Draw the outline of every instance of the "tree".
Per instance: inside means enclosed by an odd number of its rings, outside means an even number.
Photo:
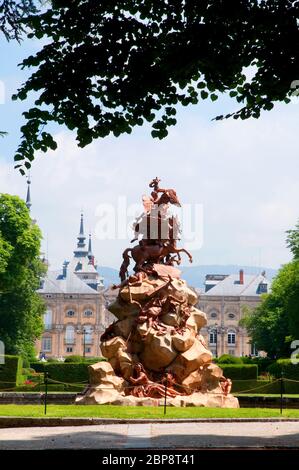
[[[35,340],[39,337],[43,329],[42,315],[46,309],[44,303],[36,291],[39,287],[41,276],[45,273],[45,269],[39,257],[41,236],[38,226],[31,221],[29,212],[24,202],[20,198],[6,194],[0,194],[0,339],[4,342],[6,354],[21,354],[26,358],[33,352]]]
[[[296,225],[295,229],[289,230],[287,232],[288,237],[287,238],[287,247],[290,248],[291,251],[295,259],[299,259],[299,220]]]
[[[36,96],[35,105],[24,113],[26,122],[21,129],[21,141],[15,156],[16,166],[24,174],[24,168],[29,168],[37,150],[55,149],[57,145],[46,126],[52,123],[64,124],[71,130],[76,129],[78,145],[84,147],[95,139],[112,134],[131,133],[132,129],[147,121],[152,122],[152,136],[161,139],[167,135],[169,126],[175,125],[176,105],[196,104],[203,99],[217,100],[219,93],[227,93],[242,104],[240,109],[225,116],[244,119],[251,117],[258,118],[262,110],[271,110],[277,101],[289,101],[292,86],[299,77],[299,31],[297,22],[299,17],[299,2],[288,0],[165,0],[158,1],[147,0],[53,0],[51,7],[45,12],[29,16],[25,24],[32,29],[28,37],[47,40],[40,51],[24,60],[21,66],[36,69],[13,98],[25,100],[32,91]],[[247,79],[244,70],[251,65],[255,75],[251,80]]]
[[[30,14],[37,12],[36,6],[36,2],[33,0],[23,0],[19,1],[11,0],[0,0],[0,30],[5,36],[7,40],[16,39],[20,42],[21,36],[24,32],[24,26],[22,23],[22,19]]]
[[[285,357],[290,355],[290,344],[292,340],[299,338],[299,260],[296,249],[298,241],[298,231],[296,239],[296,230],[291,230],[287,232],[288,234],[288,245],[291,249],[294,255],[293,261],[284,265],[280,270],[272,284],[271,293],[264,295],[261,304],[251,313],[247,313],[241,321],[241,325],[246,327],[253,341],[256,345],[257,349],[266,351],[270,357]]]

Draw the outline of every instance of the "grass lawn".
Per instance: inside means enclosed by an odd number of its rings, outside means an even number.
[[[282,416],[279,409],[257,408],[226,409],[216,408],[191,407],[181,408],[169,407],[165,417],[163,413],[163,407],[143,407],[103,405],[48,405],[47,412],[47,417],[91,417],[114,418],[212,418],[259,418],[266,417],[299,418],[299,410],[283,410]],[[0,405],[0,416],[39,417],[45,417],[43,405]]]

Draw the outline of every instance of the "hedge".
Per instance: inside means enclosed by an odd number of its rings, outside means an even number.
[[[217,359],[217,363],[220,364],[243,364],[242,359],[239,357],[234,356],[227,354],[223,354]]]
[[[280,382],[263,380],[234,380],[232,386],[232,393],[258,394],[266,395],[269,394],[280,394],[281,390]],[[294,382],[290,382],[284,381],[283,387],[283,394],[299,394],[299,383]]]
[[[62,363],[50,363],[44,365],[44,372],[48,372],[48,375],[50,379],[65,383],[75,383],[88,382],[89,377],[88,370],[88,363]]]
[[[219,364],[219,367],[223,370],[223,374],[224,376],[233,380],[240,380],[257,379],[258,368],[256,364],[250,365],[240,364]]]
[[[267,357],[242,357],[241,359],[244,364],[257,364],[258,368],[258,375],[259,375],[267,371],[267,369],[274,361],[274,360]]]
[[[4,364],[0,364],[0,389],[14,388],[15,387],[22,384],[24,382],[24,378],[22,374],[22,370],[23,362],[22,358],[20,356],[6,355],[4,357]],[[3,359],[3,354],[0,358]]]
[[[29,366],[37,372],[41,372],[42,374],[44,371],[44,367],[46,363],[44,362],[31,362]]]
[[[295,380],[299,380],[299,364],[292,364],[291,360],[289,359],[279,359],[274,363],[270,365],[267,369],[268,372],[276,378],[280,378],[282,373],[283,373],[284,378]]]

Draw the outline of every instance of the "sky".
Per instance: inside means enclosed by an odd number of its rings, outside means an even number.
[[[285,243],[285,231],[294,227],[299,217],[299,184],[298,127],[299,103],[279,104],[270,112],[263,113],[260,119],[212,121],[213,117],[236,109],[236,102],[223,96],[215,103],[204,101],[193,107],[179,108],[177,116],[178,124],[170,130],[168,137],[161,141],[151,138],[149,125],[138,128],[130,135],[99,139],[83,149],[77,147],[74,134],[63,127],[52,128],[59,148],[36,157],[31,172],[32,215],[43,231],[43,248],[53,269],[59,268],[65,259],[71,259],[79,229],[80,213],[83,209],[86,233],[92,232],[93,250],[99,265],[119,268],[121,261],[121,253],[130,243],[133,233],[124,233],[123,224],[131,225],[134,213],[141,213],[141,195],[151,193],[148,185],[152,178],[159,176],[162,187],[175,188],[183,206],[183,216],[188,225],[191,219],[192,236],[183,226],[183,242],[192,252],[195,265],[229,264],[250,265],[276,268],[292,259]],[[20,45],[1,41],[2,55],[0,81],[2,92],[0,108],[1,122],[0,129],[9,132],[0,142],[0,192],[26,196],[26,179],[14,169],[13,156],[19,142],[22,111],[31,103],[12,103],[10,96],[28,76],[28,71],[23,71],[16,66],[22,59],[37,50],[39,46],[36,42],[27,40]],[[125,218],[124,207],[130,214]],[[190,210],[191,218],[186,216]]]

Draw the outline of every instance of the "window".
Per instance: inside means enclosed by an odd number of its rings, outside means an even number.
[[[52,298],[52,295],[50,294],[46,294],[46,298]]]
[[[68,325],[66,326],[65,337],[65,343],[68,344],[74,344],[75,342],[75,329],[73,325]]]
[[[91,317],[93,314],[92,310],[87,310],[85,311],[84,312],[84,316],[87,317]]]
[[[85,347],[85,353],[90,353],[91,351],[91,347]]]
[[[258,293],[267,293],[268,289],[268,285],[264,283],[260,283],[259,286]]]
[[[235,354],[235,350],[233,349],[229,349],[228,352],[229,355],[234,356]]]
[[[75,314],[74,310],[68,310],[66,314],[67,317],[71,317],[75,316]]]
[[[217,340],[217,335],[216,331],[212,331],[211,333],[210,331],[209,338],[209,342],[210,346],[212,344],[216,344]]]
[[[251,355],[256,356],[258,355],[255,343],[251,343]]]
[[[42,340],[42,351],[45,352],[51,352],[52,346],[52,338],[50,337],[43,337]]]
[[[85,335],[84,343],[87,344],[91,344],[92,342],[92,332],[93,330],[92,326],[88,325],[89,326],[84,326],[83,333],[84,337]]]
[[[214,319],[217,318],[217,313],[216,312],[212,312],[210,315],[210,317]]]
[[[235,345],[236,341],[236,333],[233,331],[229,331],[228,334],[227,341],[229,345]]]
[[[68,353],[72,353],[73,351],[73,347],[68,347],[70,346],[66,347],[66,352]]]
[[[52,311],[49,309],[47,309],[45,314],[44,317],[44,326],[46,330],[52,328]]]
[[[229,313],[228,316],[229,319],[234,319],[235,318],[235,314],[231,313]]]

